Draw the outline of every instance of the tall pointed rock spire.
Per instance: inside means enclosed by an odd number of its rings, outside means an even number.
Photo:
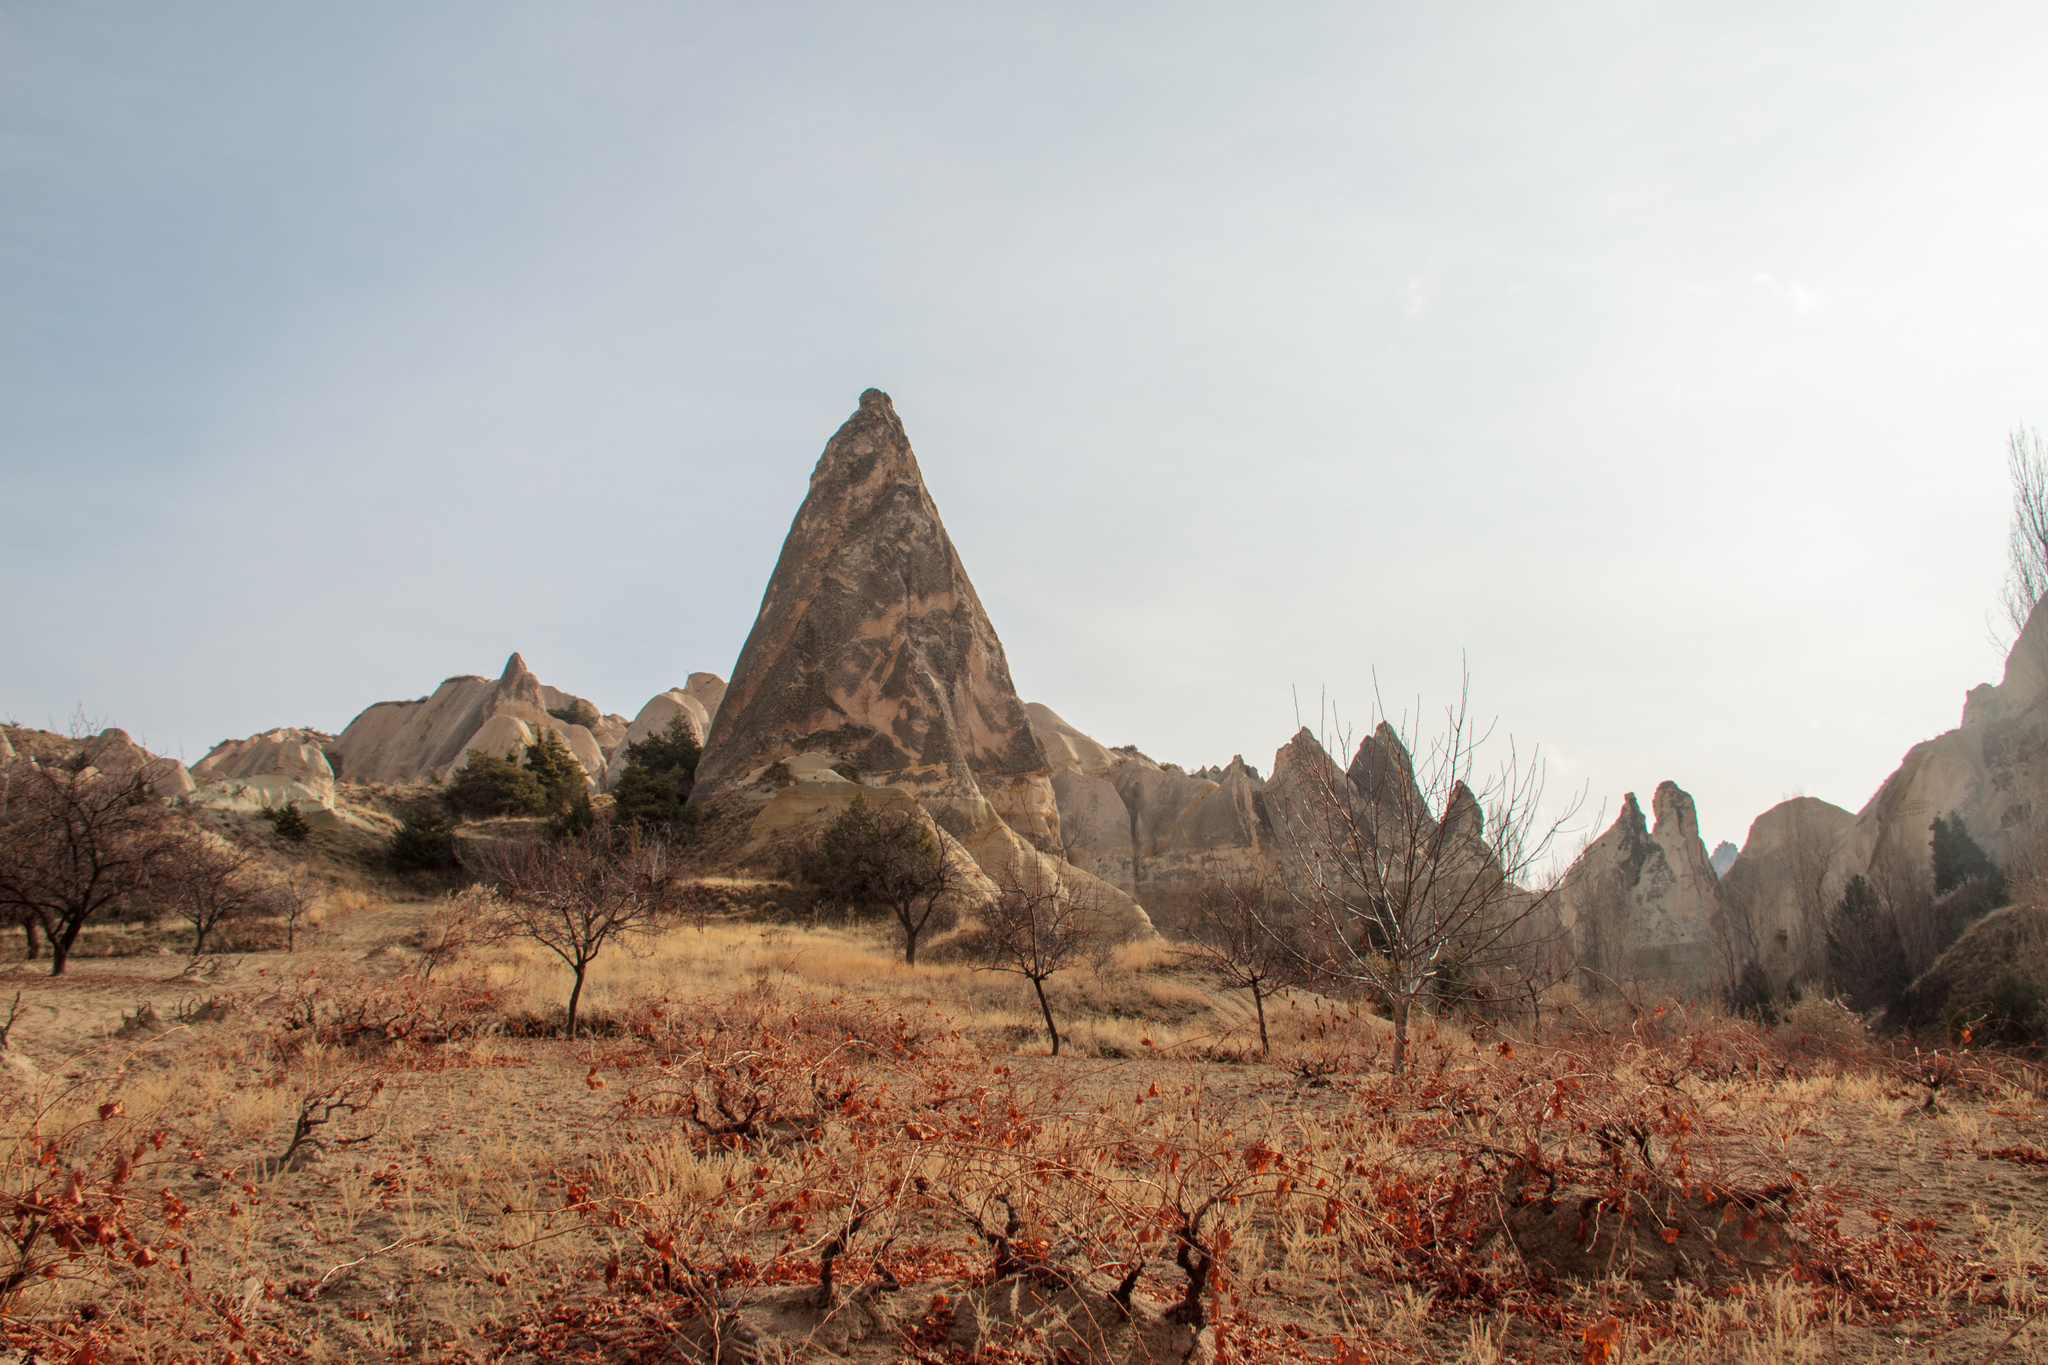
[[[827,753],[871,777],[910,789],[941,821],[965,830],[999,817],[1017,832],[1042,842],[1057,836],[1058,820],[1047,759],[1014,688],[1000,642],[942,523],[888,394],[870,388],[819,459],[737,664],[697,771],[698,792],[706,798],[764,764],[806,752]]]

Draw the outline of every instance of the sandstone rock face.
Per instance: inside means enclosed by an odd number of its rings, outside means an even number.
[[[1837,888],[1856,874],[1870,874],[1881,861],[1924,871],[1930,863],[1932,819],[1959,813],[1972,836],[2000,863],[2029,850],[2048,827],[2048,611],[2038,604],[2008,658],[2002,683],[1982,685],[1967,694],[1961,726],[1910,748],[1901,764],[1864,806],[1834,852],[1829,873]]]
[[[128,776],[140,771],[150,787],[158,796],[174,800],[194,791],[195,783],[183,764],[176,760],[153,755],[132,740],[128,733],[116,728],[109,728],[86,741],[78,754],[81,764],[112,775]]]
[[[1695,805],[1687,794],[1667,780],[1658,787],[1653,800],[1654,826],[1648,825],[1633,793],[1627,795],[1616,823],[1582,853],[1567,872],[1558,899],[1560,920],[1572,935],[1582,968],[1596,984],[1635,981],[1661,983],[1695,996],[1721,983],[1725,970],[1717,937],[1724,927],[1716,881],[1698,833]]]
[[[698,773],[698,790],[706,801],[763,765],[810,750],[848,761],[865,778],[907,789],[948,828],[970,833],[998,818],[1025,837],[1051,845],[1058,841],[1058,814],[1047,759],[1012,684],[1003,650],[937,512],[889,397],[873,389],[827,446],[815,470],[717,713]]]
[[[188,804],[245,811],[298,805],[301,815],[316,824],[322,814],[333,816],[336,811],[336,779],[320,744],[327,736],[295,728],[273,730],[238,741],[222,741],[193,768],[193,778],[201,785],[188,799]]]
[[[472,674],[449,678],[429,697],[414,701],[377,703],[360,714],[325,748],[330,760],[338,760],[339,776],[359,782],[403,782],[433,774],[445,780],[462,764],[476,737],[493,718],[505,717],[522,725],[530,739],[547,730],[559,735],[594,784],[605,768],[602,746],[588,727],[563,721],[547,712],[550,691],[559,700],[577,700],[543,687],[516,652],[496,682]],[[513,728],[501,724],[491,731],[492,744],[505,743]]]
[[[703,672],[692,672],[688,676],[682,693],[694,699],[703,710],[707,729],[719,710],[727,690],[727,683],[715,674]]]
[[[1739,848],[1730,841],[1722,840],[1717,845],[1710,856],[1710,863],[1717,876],[1725,877],[1739,855]]]
[[[700,694],[692,694],[686,689],[672,689],[650,699],[622,734],[620,743],[612,752],[603,774],[602,786],[608,791],[624,773],[629,757],[629,746],[665,732],[672,719],[680,717],[700,747],[705,743],[710,725],[709,715]],[[712,674],[693,674],[691,678],[717,680]]]
[[[1108,775],[1122,759],[1090,737],[1067,723],[1049,708],[1039,703],[1027,703],[1025,708],[1029,722],[1041,743],[1054,773],[1073,768],[1093,778]]]
[[[1741,851],[1718,886],[1727,914],[1728,940],[1737,968],[1752,960],[1764,968],[1778,988],[1793,980],[1821,980],[1825,970],[1826,921],[1840,897],[1840,888],[1830,866],[1835,850],[1857,823],[1854,814],[1817,798],[1802,797],[1783,802],[1760,815],[1752,824]]]

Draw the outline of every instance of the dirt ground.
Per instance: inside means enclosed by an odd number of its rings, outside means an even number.
[[[2048,1116],[2037,1071],[2015,1058],[1878,1047],[1838,1008],[1806,1006],[1775,1030],[1674,1008],[1555,1015],[1540,1033],[1431,1024],[1404,1075],[1389,1074],[1383,1022],[1306,997],[1276,1007],[1273,1049],[1261,1057],[1245,1004],[1151,950],[1055,985],[1067,1042],[1056,1059],[1017,984],[941,961],[908,970],[870,930],[726,922],[683,926],[598,963],[586,1002],[599,1037],[548,1037],[568,974],[532,951],[475,953],[425,980],[410,938],[433,901],[359,897],[336,906],[290,955],[80,957],[61,980],[19,961],[0,974],[0,1011],[20,992],[0,1101],[12,1236],[0,1253],[48,1260],[6,1300],[6,1333],[23,1360],[1058,1360],[1603,1361],[2024,1361],[2048,1358],[2040,1291],[2048,1213]]]

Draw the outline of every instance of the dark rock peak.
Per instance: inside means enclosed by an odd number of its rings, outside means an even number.
[[[1479,839],[1483,837],[1485,816],[1475,796],[1463,780],[1455,783],[1440,825],[1447,833]]]
[[[1624,797],[1621,810],[1613,828],[1620,829],[1625,828],[1639,839],[1648,837],[1650,829],[1634,792],[1627,792]]]
[[[1360,797],[1378,806],[1395,806],[1423,819],[1428,813],[1413,773],[1412,759],[1396,730],[1383,720],[1368,738],[1361,743],[1346,774]]]
[[[925,801],[942,796],[970,802],[982,795],[1021,833],[1036,835],[1033,823],[1056,822],[1046,754],[1014,689],[1002,648],[931,499],[904,430],[886,394],[872,389],[822,451],[716,716],[698,772],[699,788],[711,793],[762,763],[813,749],[850,760],[869,776],[901,775]]]

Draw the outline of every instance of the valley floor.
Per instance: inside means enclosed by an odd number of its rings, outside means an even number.
[[[1265,1056],[1245,1004],[1150,948],[1054,982],[1063,1055],[1049,1056],[1037,1008],[1020,983],[943,961],[908,969],[868,930],[708,921],[600,959],[583,1003],[595,1037],[554,1037],[568,973],[532,953],[492,949],[441,967],[429,982],[407,940],[427,904],[361,900],[285,955],[80,957],[60,980],[18,960],[0,976],[0,1011],[20,991],[0,1130],[9,1208],[0,1279],[28,1261],[6,1304],[6,1335],[25,1361],[1061,1360],[1600,1361],[2025,1361],[2047,1356],[2048,1116],[2038,1071],[2010,1057],[1881,1050],[1838,1008],[1809,1004],[1775,1030],[1673,1007],[1555,1012],[1538,1032],[1428,1025],[1404,1074],[1389,1074],[1386,1026],[1364,1012],[1305,997],[1280,1003]]]

